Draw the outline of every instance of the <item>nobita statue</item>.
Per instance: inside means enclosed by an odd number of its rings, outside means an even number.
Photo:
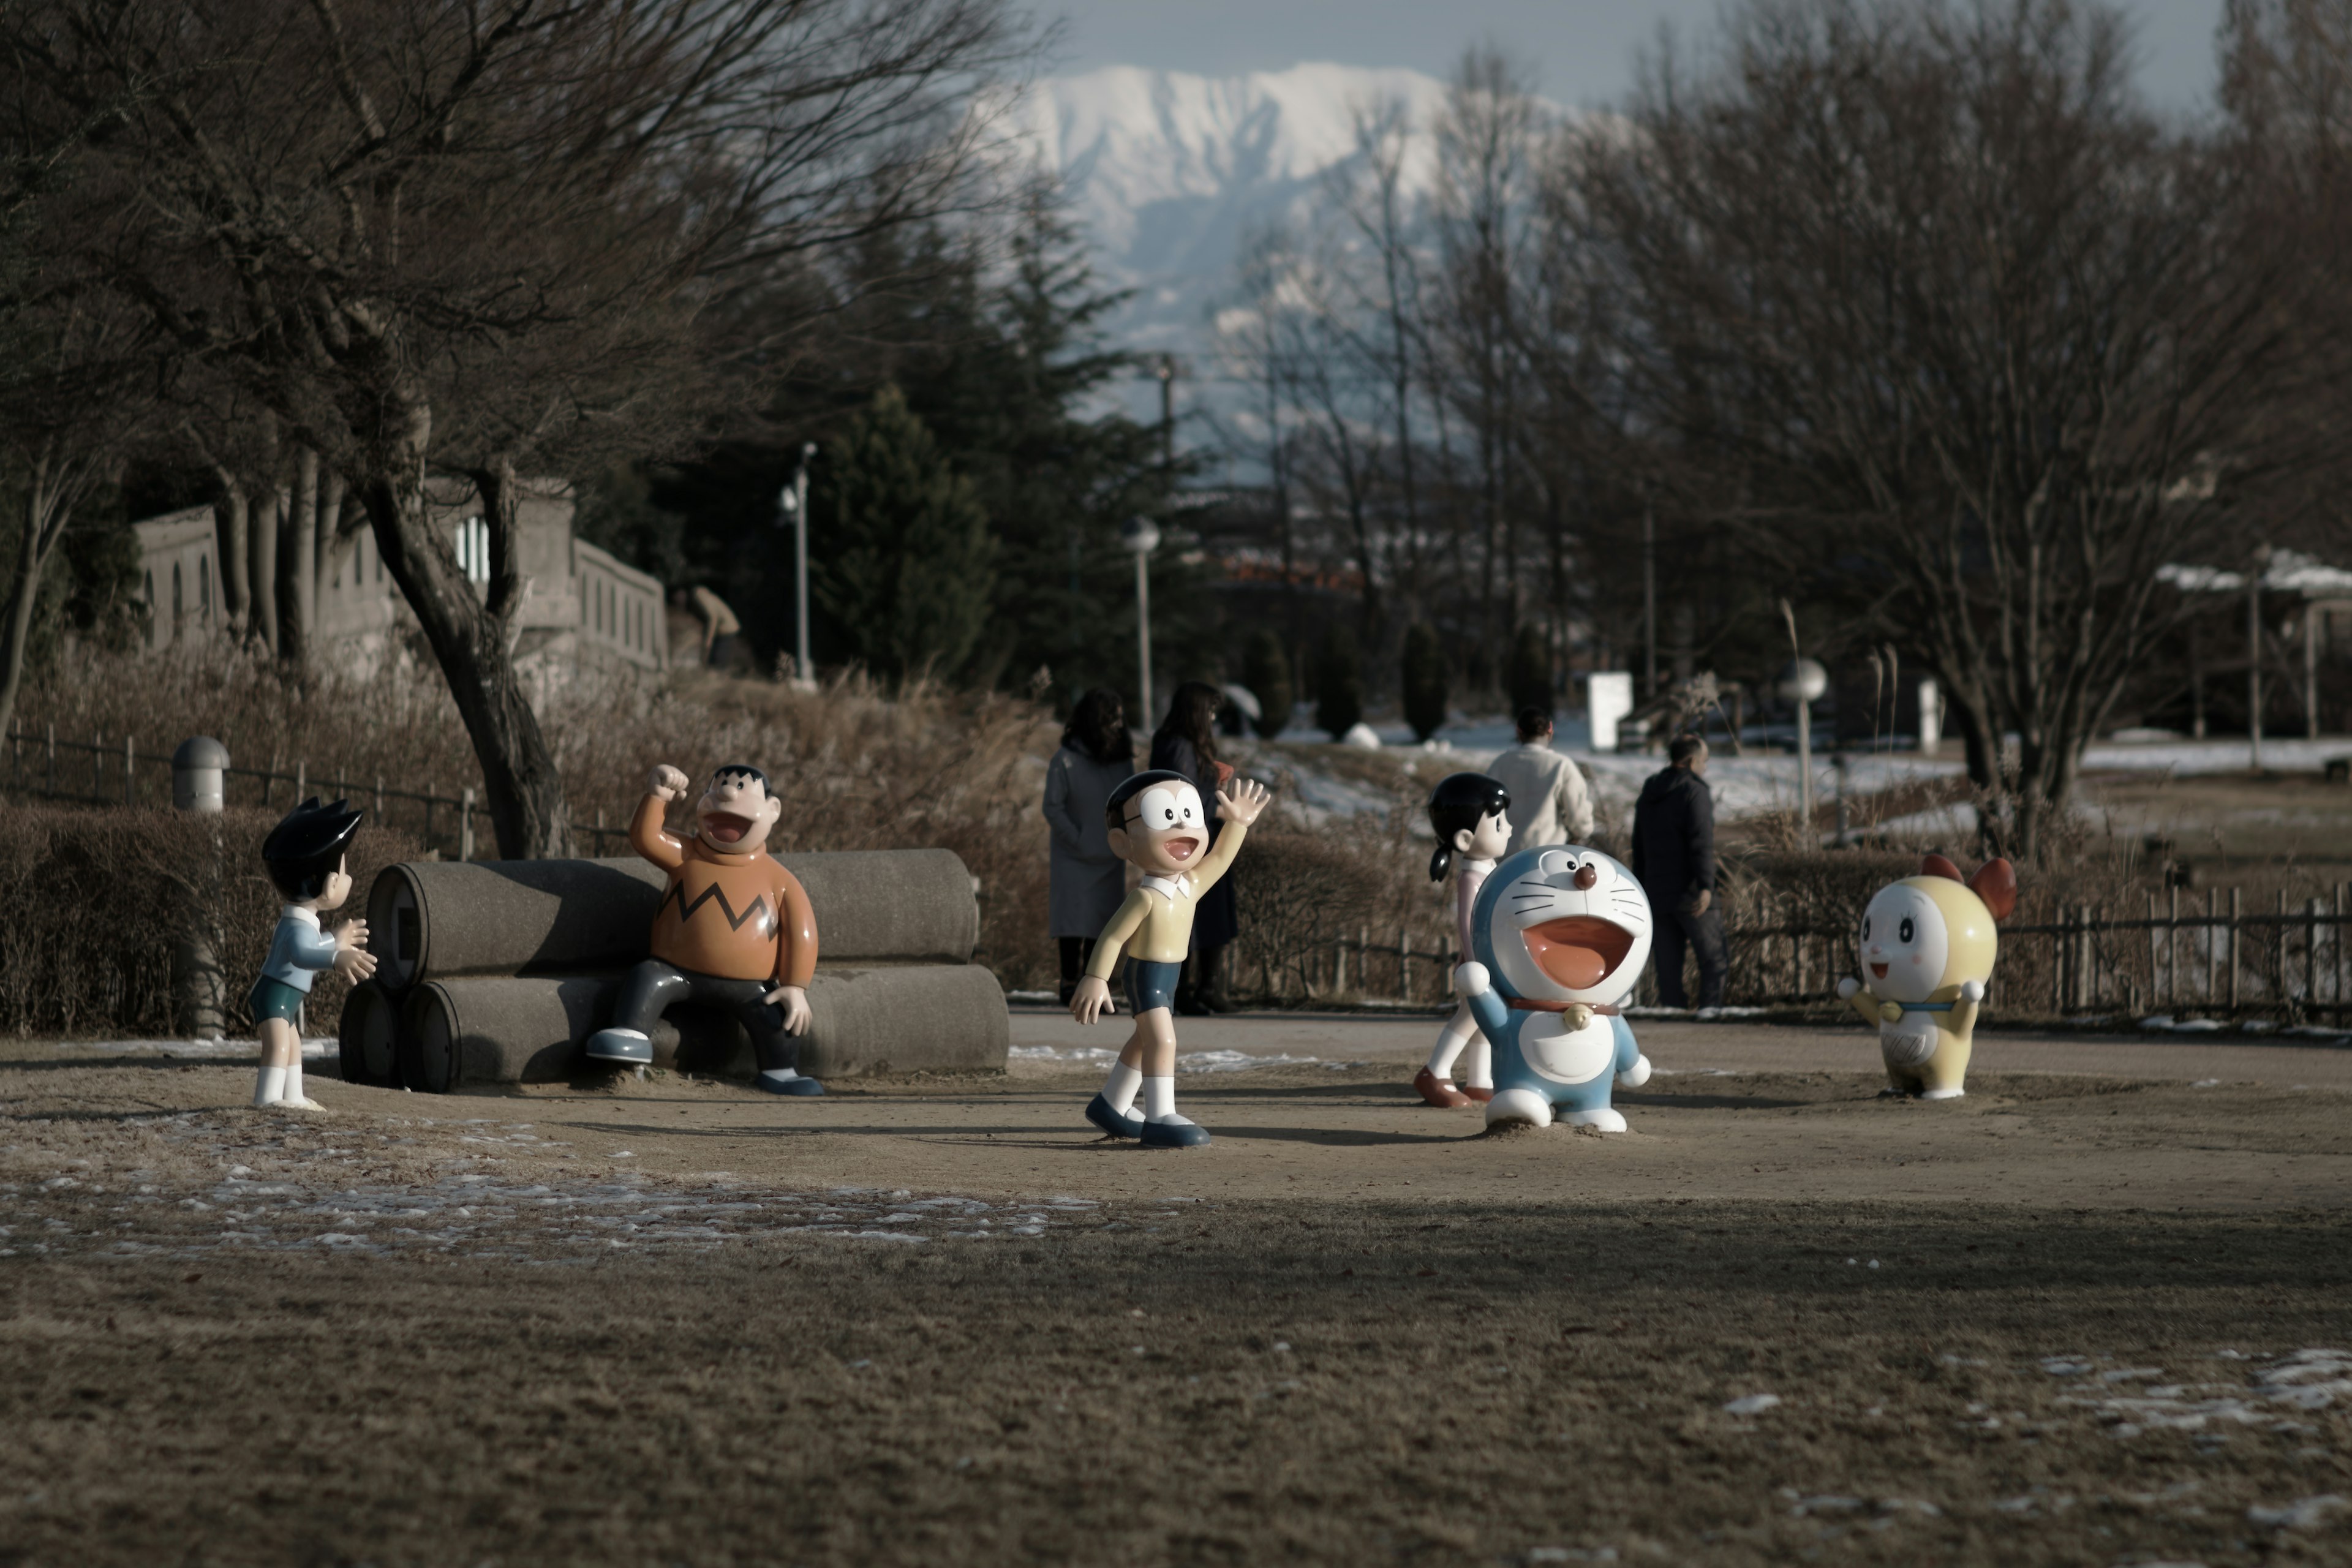
[[[1652,947],[1652,913],[1646,893],[1624,866],[1601,852],[1576,845],[1525,850],[1501,862],[1481,889],[1472,917],[1473,958],[1456,969],[1456,987],[1495,1049],[1494,1094],[1485,1111],[1487,1125],[1514,1121],[1547,1126],[1554,1121],[1611,1133],[1626,1131],[1624,1117],[1611,1103],[1612,1083],[1638,1089],[1652,1071],[1622,1013]]]
[[[766,852],[765,843],[782,809],[762,771],[742,763],[717,768],[697,805],[697,836],[687,839],[665,830],[667,808],[686,795],[690,784],[684,772],[666,764],[656,768],[630,827],[630,843],[639,855],[667,873],[667,888],[654,918],[647,958],[625,981],[610,1027],[593,1033],[584,1048],[591,1060],[639,1068],[652,1061],[651,1028],[672,1005],[689,1001],[720,1006],[734,1014],[751,1039],[759,1069],[754,1087],[777,1094],[820,1095],[822,1084],[797,1072],[798,1044],[811,1019],[807,992],[818,953],[814,909],[801,882]]]
[[[352,890],[346,853],[362,823],[362,814],[340,799],[327,807],[311,796],[286,816],[265,839],[261,854],[272,883],[286,900],[264,966],[248,999],[262,1052],[253,1105],[307,1110],[322,1110],[304,1094],[299,1031],[302,1009],[317,973],[331,968],[350,981],[364,980],[374,973],[376,959],[365,951],[368,925],[362,920],[346,921],[331,931],[322,931],[319,914],[341,907]]]
[[[1867,979],[1842,978],[1837,994],[1878,1030],[1890,1086],[1882,1095],[1935,1100],[1961,1098],[1974,1030],[1997,956],[1996,923],[2013,911],[2018,893],[2013,867],[2005,859],[1993,859],[1965,880],[1954,862],[1938,854],[1925,856],[1921,873],[1892,883],[1875,894],[1864,910],[1858,935],[1859,958]]]
[[[1223,826],[1213,847],[1200,791],[1190,777],[1171,770],[1152,770],[1123,779],[1108,795],[1105,813],[1109,847],[1143,875],[1104,927],[1070,1005],[1081,1024],[1091,1024],[1113,1005],[1108,981],[1124,949],[1129,960],[1126,986],[1136,1020],[1132,1035],[1085,1115],[1111,1137],[1136,1139],[1147,1147],[1188,1147],[1208,1143],[1209,1133],[1175,1110],[1173,1001],[1176,984],[1191,948],[1197,898],[1226,872],[1270,797],[1265,788],[1251,780],[1236,779],[1215,796]],[[1145,1098],[1145,1115],[1131,1112],[1139,1089]]]

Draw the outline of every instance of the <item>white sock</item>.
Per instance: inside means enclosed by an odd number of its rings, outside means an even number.
[[[299,1054],[293,1063],[284,1069],[285,1075],[284,1084],[279,1098],[282,1101],[299,1102],[306,1099],[303,1089],[302,1068]]]
[[[760,1075],[762,1079],[779,1082],[793,1080],[800,1076],[795,1069],[788,1068],[777,1069],[763,1069]]]
[[[1475,1037],[1468,1052],[1466,1079],[1470,1087],[1488,1089],[1493,1088],[1492,1070],[1492,1044],[1480,1033]]]
[[[1153,1077],[1143,1079],[1148,1121],[1165,1124],[1191,1125],[1190,1120],[1177,1113],[1174,1108],[1173,1077]]]
[[[260,1069],[256,1091],[252,1103],[257,1107],[270,1105],[282,1098],[287,1071],[283,1067],[263,1066]]]
[[[1477,1031],[1465,1005],[1444,1026],[1430,1057],[1428,1067],[1433,1075],[1442,1080],[1449,1079],[1455,1060],[1467,1040]]]
[[[1108,1076],[1101,1094],[1111,1110],[1122,1116],[1129,1115],[1139,1089],[1145,1081],[1139,1069],[1116,1061]]]

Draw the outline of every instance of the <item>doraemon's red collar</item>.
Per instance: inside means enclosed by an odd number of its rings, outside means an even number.
[[[1574,1005],[1586,1005],[1592,1014],[1611,1016],[1621,1016],[1622,1008],[1614,1005],[1594,1005],[1517,997],[1506,998],[1508,1009],[1560,1013]]]

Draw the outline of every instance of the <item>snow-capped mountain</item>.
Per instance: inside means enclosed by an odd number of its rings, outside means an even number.
[[[1416,196],[1427,188],[1433,166],[1426,134],[1445,95],[1443,82],[1418,71],[1304,63],[1283,71],[1212,78],[1181,72],[1116,67],[1044,81],[1024,105],[1024,128],[1044,166],[1066,178],[1075,197],[1074,214],[1098,245],[1098,268],[1105,281],[1138,291],[1119,318],[1106,324],[1116,341],[1146,351],[1170,350],[1192,359],[1196,376],[1213,374],[1211,314],[1235,296],[1241,251],[1254,234],[1277,223],[1302,226],[1312,220],[1319,180],[1357,155],[1356,116],[1386,101],[1402,102],[1417,134],[1402,179]]]

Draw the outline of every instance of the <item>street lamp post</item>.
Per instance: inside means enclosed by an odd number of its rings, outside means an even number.
[[[818,448],[814,442],[803,444],[794,477],[779,497],[779,509],[793,520],[795,529],[795,613],[796,653],[795,685],[806,689],[814,687],[809,630],[807,491],[809,465]]]
[[[1800,764],[1800,820],[1804,843],[1811,844],[1812,790],[1810,705],[1823,694],[1827,686],[1826,670],[1817,661],[1800,657],[1784,668],[1777,685],[1780,695],[1796,703],[1797,732]]]
[[[1148,518],[1137,516],[1121,528],[1122,541],[1136,558],[1139,677],[1142,717],[1145,727],[1150,728],[1154,711],[1149,596],[1149,557],[1160,541],[1160,529]]]

